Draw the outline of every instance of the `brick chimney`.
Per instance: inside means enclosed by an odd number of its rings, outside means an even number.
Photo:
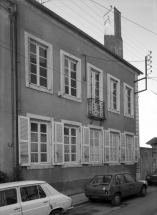
[[[121,13],[114,7],[113,9],[112,6],[109,12],[108,12],[104,15],[104,19],[105,23],[104,22],[105,27],[104,42],[105,47],[109,49],[113,52],[119,56],[123,58],[123,43],[121,35]]]

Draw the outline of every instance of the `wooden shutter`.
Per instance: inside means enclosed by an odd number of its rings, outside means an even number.
[[[104,146],[103,149],[104,147],[103,154],[103,162],[108,163],[110,162],[110,132],[106,130],[103,131],[104,135],[104,139],[103,137],[104,141]]]
[[[64,130],[63,130],[64,128],[63,123],[55,122],[55,148],[54,146],[55,150],[55,164],[58,165],[64,164]]]
[[[18,118],[19,135],[19,162],[21,165],[22,166],[29,166],[30,164],[30,130],[29,132],[30,121],[28,117],[20,116]]]
[[[138,162],[140,158],[140,152],[139,148],[138,137],[136,136],[134,136],[134,162]]]
[[[120,81],[117,81],[117,111],[120,112]]]
[[[90,161],[90,129],[87,127],[83,127],[83,140],[82,155],[82,163],[89,163]]]
[[[121,133],[121,139],[120,150],[121,154],[120,159],[121,163],[125,163],[126,161],[126,138],[125,134]]]

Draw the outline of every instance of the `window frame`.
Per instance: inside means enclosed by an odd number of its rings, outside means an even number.
[[[81,102],[81,80],[82,82],[81,77],[81,59],[69,53],[62,50],[60,50],[60,91],[58,92],[58,96],[71,100],[75,101],[76,102]],[[63,72],[64,70],[64,58],[65,56],[77,62],[76,65],[76,97],[65,93],[65,73]]]
[[[124,103],[124,116],[132,118],[134,118],[134,89],[129,85],[125,83],[123,83],[123,93],[124,97],[123,95]],[[128,103],[127,98],[126,100],[127,94],[126,96],[127,88],[130,89],[131,93],[130,97],[131,101],[130,104],[131,108],[130,106],[131,112],[132,113],[128,113],[128,108],[127,110]]]
[[[126,153],[126,157],[125,161],[126,165],[128,163],[134,163],[134,133],[128,132],[124,132],[125,136],[125,141]],[[128,145],[127,140],[127,136],[133,137],[132,138],[131,153],[131,160],[126,159],[128,158],[127,155]]]
[[[117,78],[113,76],[108,73],[107,76],[107,87],[108,103],[108,111],[113,112],[119,114],[120,114],[120,79]],[[110,94],[111,90],[111,80],[115,81],[116,83],[116,99],[117,99],[116,104],[116,108],[115,110],[112,106],[111,108],[111,92]]]
[[[26,87],[27,87],[44,92],[48,93],[53,94],[53,48],[52,44],[49,43],[29,33],[25,31],[24,33],[25,45],[25,81]],[[30,44],[29,40],[33,40],[34,41],[39,45],[47,48],[47,83],[47,87],[43,87],[38,84],[36,84],[30,83],[30,48],[29,44]],[[39,76],[39,72],[38,75]],[[39,79],[39,77],[37,78]]]
[[[120,149],[121,139],[121,135],[120,130],[112,129],[108,129],[109,133],[109,150],[110,156],[109,154],[110,159],[109,164],[120,164]],[[117,161],[111,161],[111,142],[110,137],[111,133],[113,133],[117,134],[119,139],[117,147]]]

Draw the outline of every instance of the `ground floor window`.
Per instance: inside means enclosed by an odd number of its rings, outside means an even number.
[[[119,148],[119,143],[120,137],[119,133],[114,132],[110,132],[110,161],[113,162],[118,162]]]
[[[133,151],[134,137],[132,135],[128,135],[127,133],[126,138],[126,162],[132,162],[133,158]]]
[[[95,130],[90,130],[90,162],[100,162],[100,132]]]

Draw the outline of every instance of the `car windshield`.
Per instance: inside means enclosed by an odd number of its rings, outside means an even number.
[[[106,176],[102,175],[98,175],[100,176],[95,176],[90,183],[90,184],[97,185],[104,184],[102,185],[106,184],[104,185],[109,185],[112,177],[111,175],[104,175]]]

